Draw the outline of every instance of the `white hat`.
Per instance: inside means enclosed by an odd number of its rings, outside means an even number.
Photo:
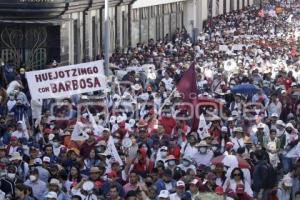
[[[117,94],[114,94],[113,97],[113,99],[118,99],[118,101],[121,97]]]
[[[294,127],[292,123],[287,123],[286,126],[287,129],[288,127],[294,129]]]
[[[82,189],[86,191],[91,191],[94,187],[94,183],[90,181],[87,181],[83,184]]]
[[[263,123],[259,123],[257,126],[257,128],[261,129],[262,128],[263,129],[264,128],[264,124]]]
[[[193,162],[192,158],[189,156],[183,156],[183,158],[181,159],[189,161],[191,164]]]
[[[231,112],[231,116],[235,117],[239,115],[237,111],[235,110]]]
[[[208,147],[209,146],[205,140],[200,141],[197,145],[196,143],[195,147]]]
[[[124,118],[122,116],[118,116],[117,119],[117,123],[120,123],[124,121]]]
[[[221,131],[223,132],[227,132],[228,130],[226,126],[222,126]]]
[[[283,180],[283,184],[288,187],[292,187],[293,183],[293,181],[289,174],[288,174],[284,176],[282,182]]]
[[[45,197],[46,198],[57,199],[57,193],[52,191],[50,193],[49,191]]]
[[[197,179],[193,179],[190,183],[190,184],[197,185],[199,182],[199,180]]]
[[[185,187],[185,183],[181,180],[180,180],[176,182],[176,187]]]
[[[129,125],[132,129],[133,128],[136,122],[134,119],[130,119],[129,121]]]
[[[243,133],[244,132],[242,127],[235,127],[233,130],[233,132],[238,132]]]
[[[227,121],[234,121],[235,119],[233,117],[229,117]]]
[[[13,156],[9,159],[9,161],[18,160],[22,160],[23,159],[19,152],[15,152],[11,155]]]
[[[62,185],[58,179],[54,178],[52,178],[49,183],[50,184],[58,186],[60,189],[62,186]]]
[[[271,116],[271,117],[275,117],[278,118],[279,117],[277,113],[273,113]]]
[[[158,196],[160,198],[168,198],[169,196],[170,195],[168,190],[161,190]]]
[[[110,123],[115,123],[116,121],[116,116],[111,116],[110,119]]]
[[[215,115],[211,118],[210,122],[211,121],[217,121],[221,120],[221,118]]]
[[[52,132],[51,135],[50,133],[48,137],[49,141],[52,141],[54,138],[55,136]]]
[[[168,147],[167,146],[163,146],[159,149],[162,150],[168,151]]]
[[[139,90],[143,87],[139,84],[136,84],[130,87],[134,90]]]
[[[41,158],[35,158],[34,160],[34,164],[37,165],[41,165],[42,163],[42,162]]]
[[[51,160],[50,157],[44,156],[43,158],[43,162],[48,162],[49,164]]]
[[[277,120],[276,123],[276,125],[279,125],[285,127],[286,126],[284,122],[281,120]]]

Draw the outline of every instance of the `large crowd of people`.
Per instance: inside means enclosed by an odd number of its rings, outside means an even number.
[[[126,51],[116,50],[110,59],[110,74],[108,78],[109,85],[105,90],[58,99],[35,100],[31,98],[25,74],[26,69],[4,64],[0,74],[0,199],[23,200],[96,200],[100,199],[119,200],[300,200],[300,134],[300,67],[297,45],[300,4],[296,2],[292,4],[283,1],[275,4],[262,4],[260,8],[249,7],[212,18],[205,23],[203,31],[193,40],[184,28],[158,41],[150,40]],[[198,116],[194,115],[188,107],[192,97],[184,97],[176,88],[191,65],[195,68],[196,90],[193,99],[198,101]],[[57,67],[55,61],[51,67]]]

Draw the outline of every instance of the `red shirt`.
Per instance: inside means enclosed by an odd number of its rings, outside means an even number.
[[[160,124],[164,127],[165,131],[165,133],[170,135],[175,127],[176,127],[176,120],[174,118],[170,117],[163,116],[160,120]]]

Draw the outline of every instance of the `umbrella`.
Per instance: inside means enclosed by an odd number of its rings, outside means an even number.
[[[249,95],[255,94],[259,90],[256,86],[252,84],[246,84],[248,83],[244,84],[238,85],[232,88],[231,91],[233,93],[239,93]]]
[[[238,156],[232,155],[222,155],[215,158],[211,161],[213,165],[220,164],[221,162],[224,166],[231,167],[238,167],[244,169],[250,169],[251,167],[247,161],[242,158]]]

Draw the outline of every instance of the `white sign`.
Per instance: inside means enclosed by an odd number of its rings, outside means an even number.
[[[112,156],[112,159],[116,160],[120,165],[123,165],[123,162],[119,155],[119,154],[116,148],[114,143],[113,138],[112,136],[109,136],[109,140],[107,142],[107,148],[106,150],[108,154]]]
[[[106,78],[104,74],[104,68],[103,61],[97,61],[93,62],[79,64],[43,70],[36,71],[26,72],[26,76],[28,83],[32,99],[64,98],[76,94],[91,92],[106,88]]]

